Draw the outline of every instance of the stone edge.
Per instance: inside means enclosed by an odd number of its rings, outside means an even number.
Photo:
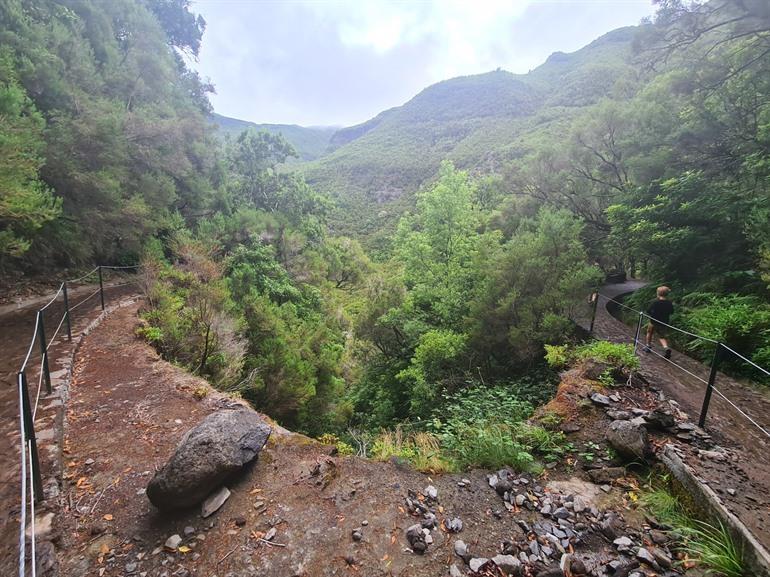
[[[705,508],[706,512],[721,519],[732,535],[742,546],[747,569],[754,572],[749,574],[770,577],[770,554],[738,517],[728,510],[717,494],[696,475],[677,453],[674,445],[667,443],[661,455],[661,460],[670,472],[699,503]]]

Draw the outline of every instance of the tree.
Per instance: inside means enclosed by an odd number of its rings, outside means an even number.
[[[488,273],[472,300],[469,322],[470,330],[469,348],[476,352],[476,359],[490,371],[499,374],[519,365],[533,362],[540,357],[543,343],[556,342],[568,336],[571,330],[570,313],[599,279],[599,271],[586,263],[587,256],[581,240],[582,223],[567,211],[543,208],[535,219],[523,221],[519,229],[505,245],[496,257],[487,264]]]
[[[7,52],[0,50],[0,264],[7,256],[20,257],[28,250],[37,233],[43,226],[59,217],[61,213],[61,200],[54,197],[48,187],[40,180],[39,170],[43,163],[41,153],[44,146],[43,137],[44,120],[13,76]]]

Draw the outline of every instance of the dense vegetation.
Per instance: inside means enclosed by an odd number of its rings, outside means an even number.
[[[770,11],[764,2],[661,3],[655,23],[611,32],[575,54],[555,54],[541,67],[521,77],[502,71],[443,82],[365,124],[339,131],[329,141],[336,151],[309,164],[294,162],[301,153],[282,135],[250,128],[221,139],[212,125],[206,85],[184,63],[198,51],[206,23],[191,13],[188,0],[9,0],[0,4],[0,266],[4,272],[36,273],[48,266],[76,267],[98,262],[142,262],[147,301],[141,333],[165,355],[293,428],[315,435],[336,434],[381,458],[402,457],[430,470],[510,463],[526,468],[563,450],[561,436],[528,421],[534,408],[550,397],[555,375],[544,361],[544,344],[551,361],[607,354],[628,365],[627,354],[612,347],[564,348],[575,336],[574,315],[607,268],[625,268],[679,288],[681,322],[731,341],[762,362],[769,354],[770,210]]]

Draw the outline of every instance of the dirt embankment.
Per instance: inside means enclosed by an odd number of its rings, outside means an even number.
[[[158,513],[143,493],[155,470],[165,462],[184,433],[207,414],[238,402],[212,391],[206,383],[159,359],[154,351],[135,336],[136,306],[118,310],[84,341],[77,359],[68,408],[64,454],[65,476],[54,533],[61,575],[109,577],[127,575],[158,577],[369,575],[434,576],[457,574],[501,575],[502,568],[487,560],[504,553],[523,575],[562,575],[559,564],[571,559],[573,575],[627,575],[635,570],[642,576],[677,574],[659,565],[672,561],[664,537],[655,533],[630,503],[627,492],[637,483],[614,465],[602,444],[608,419],[605,409],[586,398],[595,385],[576,375],[557,400],[573,426],[566,426],[576,454],[538,477],[481,471],[431,477],[392,463],[379,463],[354,457],[332,457],[329,447],[279,429],[256,462],[229,486],[233,494],[216,514],[203,520],[197,508],[172,515]],[[406,533],[413,524],[428,525],[430,541],[424,554],[417,554]],[[617,390],[642,408],[658,400],[654,391],[642,387]],[[175,550],[163,546],[173,534],[182,538]],[[457,555],[459,539],[468,547],[465,560]],[[658,556],[639,564],[640,549]]]

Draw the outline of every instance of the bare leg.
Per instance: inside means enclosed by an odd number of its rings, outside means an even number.
[[[654,331],[654,327],[651,323],[647,328],[646,337],[646,345],[649,347],[651,344]]]
[[[661,344],[664,349],[668,349],[669,347],[668,341],[667,338],[664,337],[660,337],[659,339]]]

